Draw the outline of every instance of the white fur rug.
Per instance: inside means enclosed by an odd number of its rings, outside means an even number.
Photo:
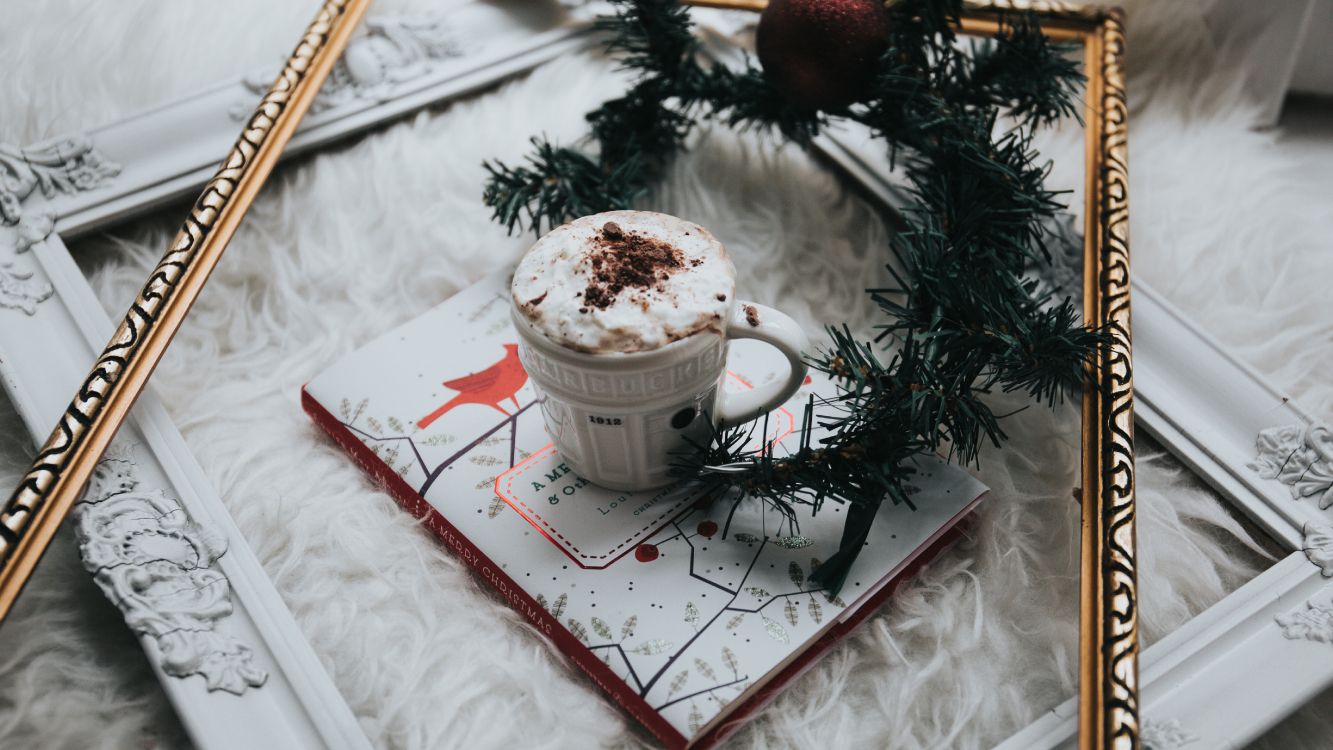
[[[485,273],[514,262],[531,238],[504,236],[479,201],[483,156],[519,157],[535,131],[570,140],[581,131],[581,114],[618,85],[605,60],[578,55],[474,99],[408,119],[282,168],[255,206],[153,383],[375,745],[387,748],[640,746],[650,741],[363,475],[300,412],[298,387],[339,355],[441,300]],[[1077,606],[1076,413],[1068,407],[1056,413],[1031,408],[1006,424],[1013,442],[985,456],[980,476],[995,489],[973,537],[943,556],[733,740],[732,747],[984,747],[998,741],[1075,692]],[[1333,416],[1333,349],[1327,295],[1333,228],[1327,185],[1296,184],[1296,157],[1274,146],[1278,133],[1253,133],[1225,57],[1209,43],[1198,2],[1164,0],[1130,7],[1133,229],[1136,271],[1318,415]],[[0,142],[23,143],[96,125],[269,63],[289,51],[313,3],[5,0],[0,16]],[[870,311],[861,289],[880,277],[885,230],[868,207],[802,152],[722,131],[704,136],[650,205],[707,224],[731,247],[748,297],[782,306],[810,327]],[[131,636],[82,572],[68,537],[59,539],[0,635],[0,747],[173,748],[186,742]],[[1267,564],[1240,525],[1176,463],[1143,441],[1139,464],[1142,634],[1149,644],[1216,601]],[[72,246],[108,309],[118,316],[171,236],[180,206]],[[6,492],[31,453],[25,432],[7,405],[0,404],[0,483]],[[1269,747],[1321,747],[1329,729],[1310,706],[1263,740]],[[1055,179],[1071,182],[1082,165],[1077,139],[1056,136],[1045,151],[1061,161]],[[380,13],[412,7],[381,2]]]

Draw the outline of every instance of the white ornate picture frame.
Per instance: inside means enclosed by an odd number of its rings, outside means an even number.
[[[1142,737],[1156,748],[1239,746],[1252,739],[1333,682],[1333,435],[1144,284],[1134,281],[1136,422],[1267,533],[1288,552],[1285,558],[1141,654]],[[163,408],[150,392],[142,398],[74,518],[85,564],[137,634],[195,745],[204,748],[293,747],[369,747],[365,737]],[[270,70],[255,73],[106,127],[21,148],[0,143],[0,379],[35,440],[42,440],[110,332],[111,324],[61,239],[76,236],[192,193],[205,181],[236,133],[235,112],[246,112]],[[431,104],[481,88],[589,43],[583,16],[567,16],[558,6],[527,3],[510,10],[477,1],[428,17],[372,17],[347,54],[392,60],[380,75],[366,76],[341,63],[289,148],[289,154],[316,148]],[[818,140],[818,149],[888,207],[902,204],[881,155],[853,138],[836,135]],[[1078,711],[1072,698],[1000,745],[1014,750],[1073,746]],[[192,582],[190,596],[153,595],[155,584],[178,579]],[[125,568],[145,569],[154,585],[129,592]],[[161,541],[152,551],[115,543],[129,537]]]

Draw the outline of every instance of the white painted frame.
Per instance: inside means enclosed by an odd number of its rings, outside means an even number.
[[[261,747],[367,749],[372,747],[157,397],[149,391],[142,396],[72,516],[84,564],[135,632],[194,745],[205,750],[237,750]],[[24,147],[0,144],[0,381],[39,446],[114,328],[62,240],[195,193],[209,177],[281,61],[271,70],[256,70],[242,78],[95,130]],[[283,157],[307,151],[414,110],[479,89],[587,44],[586,25],[556,6],[528,3],[512,8],[465,0],[449,3],[427,16],[370,17],[344,55],[370,65],[338,64]]]
[[[1333,681],[1333,588],[1323,578],[1333,574],[1333,530],[1325,501],[1333,501],[1333,440],[1329,433],[1148,287],[1135,281],[1134,298],[1137,423],[1275,538],[1289,556],[1142,654],[1143,740],[1155,748],[1243,746]],[[36,180],[17,196],[18,224],[0,229],[0,377],[37,441],[43,438],[110,331],[110,324],[61,240],[122,219],[197,190],[234,137],[233,109],[258,97],[244,78],[74,138],[59,139],[23,150],[55,160],[50,188]],[[228,543],[214,563],[229,582],[233,612],[212,622],[214,632],[250,649],[249,660],[268,675],[261,686],[234,693],[208,689],[204,678],[175,678],[164,671],[154,636],[143,635],[144,646],[191,737],[200,748],[271,746],[275,737],[292,747],[365,747],[365,739],[163,409],[150,392],[141,400],[119,440],[130,447],[108,463],[108,475],[134,462],[140,483],[175,498],[198,529],[217,529]],[[373,19],[371,24],[420,23],[421,44],[397,51],[404,62],[390,79],[336,83],[326,105],[309,115],[287,153],[310,150],[435,102],[475,90],[588,43],[582,24],[552,9],[519,19],[487,4],[461,3],[444,10],[439,20],[472,45],[454,47],[431,35],[429,19]],[[879,152],[845,133],[819,139],[815,147],[887,206],[903,205]],[[1010,750],[1073,746],[1077,707],[1072,698],[1000,745]],[[16,149],[0,146],[0,172]],[[1267,448],[1256,458],[1256,440]]]
[[[1136,423],[1273,538],[1288,553],[1283,559],[1148,649],[1141,655],[1140,674],[1144,745],[1155,749],[1242,747],[1333,683],[1333,582],[1333,453],[1333,434],[1147,285],[1133,280],[1133,343]],[[815,148],[891,211],[909,202],[891,175],[883,149],[871,146],[860,133],[836,130],[816,141]],[[1076,747],[1077,703],[1072,697],[999,745],[1004,750],[1037,750]]]

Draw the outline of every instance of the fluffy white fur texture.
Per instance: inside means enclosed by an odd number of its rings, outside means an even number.
[[[389,748],[574,748],[652,744],[581,676],[351,464],[300,411],[298,388],[340,354],[432,306],[488,271],[514,263],[531,238],[504,236],[479,201],[483,157],[519,158],[535,131],[569,141],[581,132],[581,114],[621,83],[602,58],[571,56],[474,99],[413,117],[281,168],[250,214],[153,383],[374,744]],[[1074,693],[1076,658],[1076,411],[1033,408],[1007,421],[1011,443],[984,456],[979,474],[994,489],[972,537],[944,555],[734,739],[731,747],[984,748]],[[1333,263],[1327,186],[1297,183],[1295,158],[1274,148],[1276,133],[1253,133],[1232,71],[1202,25],[1202,2],[1162,1],[1130,7],[1133,248],[1136,271],[1318,415],[1333,414],[1333,339],[1326,293]],[[108,121],[281,58],[307,19],[312,3],[7,0],[0,26],[0,142],[24,143]],[[711,227],[733,251],[747,297],[782,306],[811,328],[848,317],[869,321],[863,288],[880,278],[885,230],[874,211],[798,150],[721,130],[703,135],[649,204]],[[174,747],[187,743],[132,638],[83,573],[68,535],[60,537],[0,635],[0,746],[106,748]],[[1142,634],[1149,644],[1219,599],[1267,564],[1264,554],[1222,505],[1178,464],[1144,441],[1139,466]],[[73,246],[109,311],[119,315],[170,238],[182,207],[176,206]],[[1269,747],[1318,746],[1329,734],[1316,709],[1308,708],[1262,741]],[[32,450],[12,410],[3,412],[3,486],[8,488]],[[1045,142],[1060,184],[1076,184],[1080,140],[1056,133]],[[381,2],[380,13],[412,7]],[[1001,412],[1021,402],[998,398]]]

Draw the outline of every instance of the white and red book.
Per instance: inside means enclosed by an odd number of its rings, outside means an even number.
[[[384,483],[405,509],[417,517],[612,698],[670,748],[707,748],[724,737],[878,606],[899,583],[951,541],[986,489],[971,476],[932,457],[919,458],[912,482],[915,509],[885,504],[838,597],[832,597],[810,582],[810,571],[839,548],[845,508],[829,500],[816,515],[798,506],[798,527],[758,500],[740,500],[697,482],[648,493],[616,492],[590,484],[565,468],[544,430],[539,401],[514,354],[506,275],[494,275],[350,354],[307,384],[301,397],[305,410],[369,473]],[[783,372],[781,356],[763,344],[733,342],[726,388],[745,388]],[[796,445],[798,417],[808,397],[834,394],[834,384],[815,373],[786,407],[769,416],[765,438],[779,455]]]

